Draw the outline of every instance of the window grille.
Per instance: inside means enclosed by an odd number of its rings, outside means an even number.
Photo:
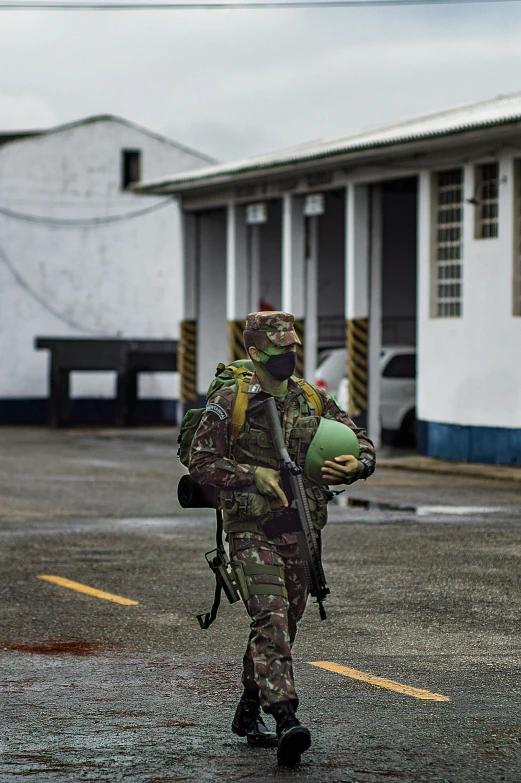
[[[435,280],[434,315],[438,317],[460,317],[462,312],[463,238],[463,169],[449,170],[436,174],[435,221],[436,230],[435,251]]]
[[[499,164],[496,162],[488,164],[477,166],[475,172],[475,194],[476,212],[475,237],[479,239],[498,238],[499,182]]]

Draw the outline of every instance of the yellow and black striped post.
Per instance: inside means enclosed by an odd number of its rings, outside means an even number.
[[[347,363],[348,393],[349,393],[348,412],[350,416],[359,416],[366,413],[368,405],[368,319],[347,319],[346,325]]]
[[[232,362],[234,361],[248,358],[243,343],[243,333],[246,321],[245,320],[236,320],[228,322],[229,336],[229,361]]]
[[[301,344],[296,344],[297,361],[296,366],[295,375],[301,378],[303,377],[303,345]],[[295,319],[294,324],[296,333],[303,344],[304,338],[304,319]]]
[[[195,320],[187,320],[181,322],[180,329],[180,339],[178,345],[178,368],[180,375],[180,392],[179,401],[184,404],[197,401],[196,357],[197,353],[197,324]]]

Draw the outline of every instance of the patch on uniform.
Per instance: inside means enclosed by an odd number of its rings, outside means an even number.
[[[206,412],[212,412],[216,413],[220,420],[227,418],[227,412],[219,405],[215,403],[208,403],[206,406]]]
[[[258,384],[254,384],[249,387],[249,393],[254,394],[260,392],[261,388],[262,387]]]

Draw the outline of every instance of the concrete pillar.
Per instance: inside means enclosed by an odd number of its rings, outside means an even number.
[[[227,208],[226,266],[227,270],[227,311],[229,346],[229,361],[246,358],[242,336],[244,329],[247,312],[247,280],[248,276],[247,261],[247,229],[245,217],[245,208],[230,202]]]
[[[182,222],[184,258],[183,268],[182,283],[184,294],[184,307],[183,318],[191,320],[197,318],[197,296],[198,276],[199,272],[198,265],[198,213],[184,212]]]
[[[218,363],[227,360],[229,347],[227,321],[227,281],[226,277],[227,257],[227,211],[223,208],[201,211],[198,220],[198,302],[197,325],[197,387],[199,402],[203,402],[209,385],[215,375],[215,370]]]
[[[300,197],[294,197],[290,194],[285,194],[283,198],[283,220],[282,239],[283,243],[282,262],[282,310],[293,313],[296,319],[303,319],[305,311],[305,229],[303,211],[304,198]]]
[[[366,425],[368,402],[368,334],[369,308],[370,208],[369,187],[350,183],[347,188],[346,209],[346,311],[348,364],[347,371],[349,390],[349,414],[356,419],[362,426]]]
[[[286,193],[283,197],[282,217],[282,310],[293,313],[295,317],[295,325],[297,333],[305,345],[307,341],[304,336],[304,315],[306,311],[305,279],[305,225],[303,212],[304,198],[296,197]],[[303,348],[297,345],[297,363],[296,374],[302,377],[304,368]]]
[[[180,375],[180,385],[178,419],[180,421],[185,410],[195,406],[197,399],[196,376],[197,350],[198,280],[199,275],[198,230],[198,217],[196,213],[183,212],[182,218],[183,250],[182,279],[180,283],[183,289],[183,308],[178,347],[178,367]]]
[[[247,287],[247,308],[248,312],[255,312],[259,310],[260,294],[261,249],[261,224],[248,225],[248,264]]]
[[[236,225],[237,219],[236,210],[236,206],[234,202],[230,202],[227,206],[226,245],[226,303],[227,317],[228,321],[234,320],[236,316],[237,304],[236,279],[237,267],[236,242]]]
[[[380,186],[376,185],[371,188],[370,206],[371,212],[369,245],[370,263],[369,317],[368,378],[368,404],[367,427],[368,434],[377,449],[381,447],[381,418],[380,414],[381,400],[380,356],[382,344],[382,192]]]
[[[306,217],[306,232],[307,236],[305,264],[305,302],[306,320],[304,354],[304,375],[313,383],[317,362],[318,340],[318,216]]]

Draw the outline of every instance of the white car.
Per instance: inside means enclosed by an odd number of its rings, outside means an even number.
[[[408,444],[414,444],[416,439],[416,417],[415,410],[416,388],[416,349],[411,346],[389,346],[382,348],[380,356],[381,388],[381,407],[380,412],[382,429],[398,436]],[[343,348],[335,348],[325,355],[316,372],[314,384],[325,389],[335,396],[341,408],[348,411],[348,384],[346,376],[347,350]]]

